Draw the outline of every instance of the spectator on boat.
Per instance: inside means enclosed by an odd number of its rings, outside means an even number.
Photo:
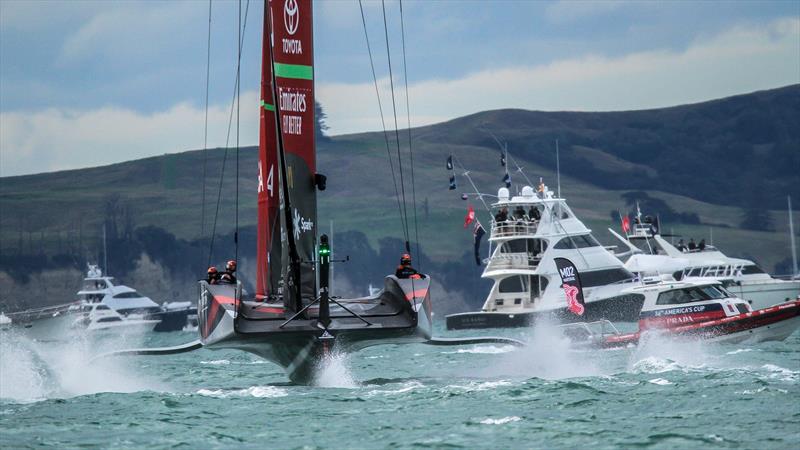
[[[519,220],[523,220],[525,217],[525,212],[523,207],[521,206],[517,206],[514,212],[514,215],[515,219]]]
[[[412,267],[411,262],[411,257],[408,253],[404,253],[401,257],[400,265],[397,268],[395,274],[397,278],[402,279],[418,279],[425,278],[425,275],[420,273]]]
[[[705,240],[703,239],[701,239],[698,245],[698,249],[701,251],[705,250],[706,246]]]
[[[686,247],[684,243],[683,239],[680,239],[677,245],[677,249],[683,252],[687,251],[686,250]]]
[[[220,282],[225,283],[234,284],[238,283],[235,275],[236,269],[237,264],[235,260],[229,260],[226,265],[226,270],[220,277]]]
[[[212,266],[208,268],[207,275],[207,280],[206,280],[208,284],[218,284],[220,277],[220,275],[216,267]]]
[[[495,216],[495,221],[498,222],[504,222],[508,220],[508,211],[506,207],[503,207]]]
[[[697,246],[693,238],[690,238],[690,240],[688,246],[689,251],[693,251],[696,250]]]
[[[531,206],[528,215],[530,220],[535,221],[539,221],[541,218],[541,214],[538,209],[534,206]]]

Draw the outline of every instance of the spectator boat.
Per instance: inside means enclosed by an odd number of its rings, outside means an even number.
[[[638,210],[633,225],[624,237],[609,228],[609,231],[625,244],[632,252],[625,264],[627,269],[642,276],[654,275],[677,280],[713,279],[721,281],[729,292],[748,301],[755,310],[793,300],[800,294],[800,279],[779,279],[768,274],[751,260],[729,257],[713,245],[701,245],[693,249],[674,245],[668,241],[660,234],[658,221],[648,217],[643,217]]]
[[[520,327],[527,326],[542,316],[564,321],[605,319],[619,321],[636,321],[642,305],[641,297],[628,295],[624,290],[634,282],[634,275],[625,268],[620,260],[594,238],[590,230],[576,217],[563,198],[559,198],[541,182],[536,192],[529,186],[523,187],[519,195],[512,197],[506,187],[499,189],[497,202],[491,205],[494,214],[489,241],[494,248],[481,277],[495,281],[480,312],[455,313],[446,317],[447,329]],[[574,261],[581,273],[585,294],[585,317],[578,317],[568,311],[554,260],[557,256]],[[507,211],[507,220],[502,220],[503,211]]]

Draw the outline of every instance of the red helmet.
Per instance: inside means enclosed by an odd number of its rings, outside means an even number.
[[[403,264],[410,263],[412,259],[410,255],[408,253],[404,253],[401,257],[401,264]]]
[[[235,270],[237,264],[235,260],[229,260],[226,265],[226,269],[229,270]]]
[[[210,274],[214,274],[218,272],[217,268],[213,266],[211,267],[209,267],[207,272]]]

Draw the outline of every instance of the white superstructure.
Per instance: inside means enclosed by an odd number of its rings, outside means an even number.
[[[89,265],[87,275],[83,282],[83,288],[77,293],[78,301],[90,303],[101,303],[111,308],[125,317],[132,314],[141,315],[161,312],[159,305],[149,298],[140,294],[135,290],[127,286],[115,284],[114,277],[104,276],[101,269],[96,265]]]
[[[612,230],[608,230],[623,241],[633,253],[624,265],[632,272],[642,275],[657,275],[663,278],[673,278],[677,280],[687,280],[708,278],[721,281],[731,293],[746,300],[757,310],[797,298],[800,293],[800,280],[785,280],[772,277],[750,260],[729,257],[713,246],[702,241],[691,248],[685,245],[675,246],[662,237],[652,220],[643,219],[639,213],[630,232],[624,238]]]
[[[542,182],[536,192],[529,186],[523,187],[519,195],[511,197],[507,188],[499,189],[497,202],[491,205],[494,214],[489,241],[493,249],[482,277],[492,279],[494,284],[482,308],[482,312],[519,313],[558,310],[566,307],[566,301],[554,260],[557,256],[567,258],[575,264],[580,274],[587,306],[603,301],[613,303],[624,287],[633,281],[633,276],[622,263],[593,237],[590,230],[576,217],[563,198],[558,198]]]

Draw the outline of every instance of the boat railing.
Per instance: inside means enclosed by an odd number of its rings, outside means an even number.
[[[523,235],[533,235],[537,232],[539,221],[530,221],[522,219],[524,220],[510,220],[499,222],[494,222],[491,231],[491,238],[516,236]]]
[[[487,266],[487,271],[498,270],[535,270],[538,266],[542,258],[541,254],[534,255],[529,253],[501,253],[493,257],[492,257]]]
[[[72,308],[82,304],[81,300],[69,303],[30,309],[6,314],[6,316],[17,322],[28,322],[44,318],[53,317],[67,311]]]

